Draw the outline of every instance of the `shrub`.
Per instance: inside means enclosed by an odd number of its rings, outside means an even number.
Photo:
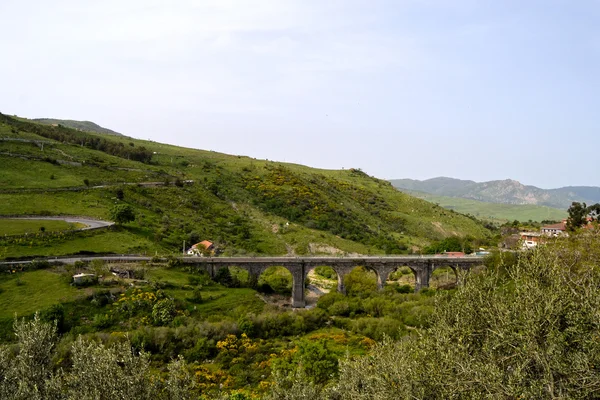
[[[64,327],[65,319],[65,312],[64,307],[60,304],[55,304],[40,313],[40,321],[48,323],[52,323],[56,325],[58,332],[63,333],[65,326]]]
[[[93,323],[94,327],[98,328],[99,329],[105,329],[111,326],[113,323],[112,317],[108,314],[97,314],[94,316]]]
[[[458,398],[597,398],[600,385],[600,343],[597,339],[600,324],[597,311],[600,307],[600,235],[590,233],[566,239],[534,250],[507,269],[494,268],[470,277],[455,293],[436,296],[436,311],[431,317],[430,327],[422,334],[399,342],[386,341],[374,349],[368,358],[360,358],[342,363],[339,383],[334,390],[342,398],[426,398],[435,399]]]
[[[194,288],[192,292],[192,294],[188,299],[190,302],[198,304],[202,302],[202,296],[200,288]]]
[[[152,312],[152,316],[153,320],[156,325],[166,325],[170,323],[174,319],[176,312],[175,305],[172,299],[168,298],[160,300],[153,306]]]
[[[337,275],[335,271],[330,267],[324,266],[320,266],[315,268],[315,274],[316,274],[325,278],[330,279],[336,279]]]

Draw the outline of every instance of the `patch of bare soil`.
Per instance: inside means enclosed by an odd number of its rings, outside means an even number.
[[[339,255],[343,255],[344,253],[343,251],[339,249],[329,245],[317,243],[309,243],[308,248],[309,246],[309,252],[312,254],[324,254]]]

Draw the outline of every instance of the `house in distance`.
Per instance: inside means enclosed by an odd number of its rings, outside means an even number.
[[[214,244],[208,240],[204,240],[204,241],[194,244],[187,252],[188,255],[193,255],[202,257],[203,256],[210,256],[214,255],[215,249]]]

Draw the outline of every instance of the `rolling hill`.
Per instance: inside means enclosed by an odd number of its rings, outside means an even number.
[[[114,131],[103,127],[93,122],[89,121],[66,120],[60,119],[42,118],[37,119],[32,119],[32,121],[42,124],[51,125],[61,125],[78,130],[109,135],[124,136],[120,133]]]
[[[491,203],[457,197],[450,197],[434,195],[422,192],[411,191],[410,194],[441,206],[464,214],[472,215],[480,219],[499,223],[503,223],[516,220],[521,221],[558,221],[568,217],[568,213],[564,210],[545,206],[531,205],[519,205],[513,204]]]
[[[529,205],[542,206],[565,210],[575,201],[591,204],[600,202],[600,188],[596,187],[578,186],[565,187],[554,189],[542,189],[534,186],[524,185],[517,181],[511,180],[502,180],[483,182],[477,182],[443,177],[439,177],[422,181],[409,179],[395,179],[390,181],[394,187],[406,191],[417,191],[440,196],[461,198],[475,200],[484,202],[517,205]]]
[[[480,222],[398,191],[388,182],[371,177],[358,169],[338,170],[321,170],[302,166],[192,149],[123,137],[82,132],[62,126],[50,126],[0,115],[0,215],[74,215],[108,219],[115,205],[130,205],[136,213],[136,221],[110,230],[53,236],[47,234],[24,241],[3,239],[0,243],[0,257],[70,254],[80,252],[105,252],[165,254],[181,251],[182,247],[205,239],[213,241],[226,254],[277,254],[344,253],[377,254],[410,252],[451,235],[468,236],[485,240],[491,234]]]

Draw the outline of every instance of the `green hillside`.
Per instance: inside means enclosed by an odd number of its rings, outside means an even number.
[[[465,214],[470,214],[480,219],[487,220],[496,220],[503,222],[516,220],[521,221],[528,221],[530,220],[540,222],[546,220],[558,221],[568,217],[566,210],[562,210],[545,206],[504,204],[498,203],[491,203],[468,199],[433,195],[419,192],[410,192],[415,196],[449,209]]]
[[[89,121],[66,120],[60,119],[40,118],[38,119],[33,119],[34,122],[43,124],[52,125],[57,125],[59,124],[71,128],[84,131],[111,135],[124,136],[119,133],[109,129],[103,127],[93,122]]]
[[[116,136],[109,136],[78,131],[62,126],[49,126],[0,115],[0,215],[75,215],[110,219],[110,210],[117,204],[128,204],[137,212],[135,221],[109,231],[63,234],[39,234],[26,240],[5,238],[0,241],[0,257],[27,255],[56,255],[84,251],[156,253],[180,252],[184,241],[188,245],[204,239],[213,241],[226,254],[291,254],[355,252],[363,254],[406,253],[451,235],[468,236],[485,240],[490,234],[480,222],[398,191],[388,182],[371,177],[359,170],[320,170],[302,166],[192,149]]]

